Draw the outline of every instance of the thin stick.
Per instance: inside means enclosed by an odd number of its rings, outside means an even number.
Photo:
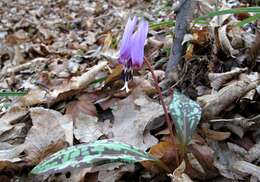
[[[166,107],[165,103],[163,99],[162,93],[158,83],[157,77],[155,75],[152,67],[148,60],[145,58],[144,57],[144,61],[152,75],[153,79],[155,83],[155,86],[159,95],[159,98],[161,102],[165,115],[165,119],[169,130],[170,131],[170,135],[173,143],[175,145],[176,151],[176,161],[179,166],[178,152],[177,147],[177,145],[175,141],[172,127],[172,124],[168,114],[168,111]]]

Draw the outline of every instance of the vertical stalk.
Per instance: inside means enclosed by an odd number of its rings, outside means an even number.
[[[168,112],[167,108],[163,99],[162,93],[158,83],[157,77],[155,75],[152,67],[148,60],[145,58],[144,57],[144,61],[152,75],[154,82],[155,82],[155,86],[159,95],[159,98],[165,114],[165,118],[170,134],[172,141],[175,146],[176,150],[176,161],[179,166],[178,152],[177,147],[177,145],[175,141],[173,132],[172,125],[170,118],[168,114]]]

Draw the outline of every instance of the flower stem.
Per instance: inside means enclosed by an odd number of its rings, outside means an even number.
[[[168,112],[167,108],[163,99],[163,96],[160,88],[158,82],[157,77],[156,77],[152,67],[149,61],[145,58],[144,57],[144,61],[152,75],[153,79],[155,83],[155,86],[159,95],[159,98],[165,114],[165,118],[170,134],[172,141],[175,146],[176,152],[176,161],[179,166],[178,152],[177,147],[177,146],[173,132],[172,125],[170,118],[168,114]]]

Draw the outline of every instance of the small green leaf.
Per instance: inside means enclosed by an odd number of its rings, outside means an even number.
[[[244,8],[236,8],[230,9],[220,10],[208,13],[206,16],[203,16],[196,19],[198,20],[203,20],[203,19],[212,17],[217,16],[228,14],[232,14],[247,13],[260,13],[260,7],[248,7]]]
[[[148,160],[157,161],[157,159],[133,146],[119,142],[111,140],[100,140],[90,143],[82,144],[69,147],[61,150],[54,154],[50,156],[35,167],[31,172],[33,174],[52,174],[54,173],[68,171],[72,169],[79,168],[93,167],[109,163],[119,162],[126,163],[133,163],[141,161]]]
[[[171,113],[176,130],[177,136],[182,145],[185,146],[189,143],[192,137],[192,135],[196,128],[200,120],[201,116],[201,107],[195,102],[179,92],[175,91],[174,90],[173,99],[170,104],[170,113]]]
[[[155,30],[164,28],[171,27],[175,26],[175,21],[173,20],[166,20],[162,21],[158,23],[152,23],[150,24],[150,28]]]
[[[21,91],[17,92],[7,91],[2,92],[4,91],[0,92],[0,97],[12,97],[19,96],[23,96],[27,94],[27,92],[23,92]]]

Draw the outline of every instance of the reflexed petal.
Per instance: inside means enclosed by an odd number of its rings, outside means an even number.
[[[131,18],[129,18],[125,28],[124,31],[122,39],[120,45],[120,57],[119,62],[122,64],[126,64],[127,61],[130,57],[130,40],[135,29],[135,27],[137,22],[137,18],[135,15],[134,17],[131,21]]]
[[[144,46],[145,42],[148,32],[148,22],[142,19],[138,26],[138,30],[134,33],[131,39],[131,56],[132,64],[133,68],[139,68],[142,66],[144,57]]]

